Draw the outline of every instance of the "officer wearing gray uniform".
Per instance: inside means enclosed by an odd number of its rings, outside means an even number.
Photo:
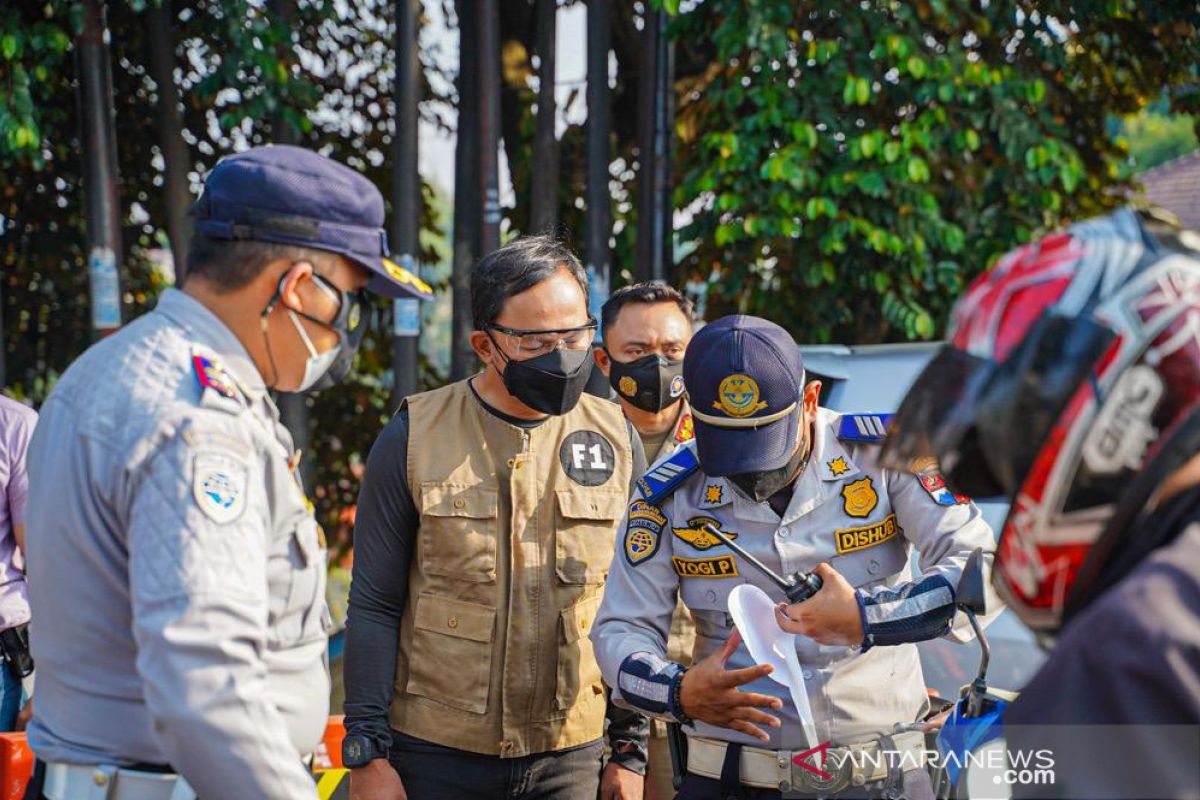
[[[929,708],[915,641],[947,635],[965,639],[966,631],[954,625],[954,587],[968,555],[977,547],[993,550],[992,531],[969,499],[949,493],[935,472],[914,475],[879,468],[874,455],[887,423],[877,416],[836,414],[817,406],[820,382],[806,383],[800,351],[785,330],[765,320],[735,315],[710,323],[695,336],[686,354],[683,373],[695,425],[695,441],[649,470],[629,508],[592,635],[599,663],[615,699],[649,715],[683,723],[688,737],[687,773],[680,798],[713,798],[744,792],[753,797],[831,796],[847,790],[873,796],[890,791],[913,797],[929,791],[919,756],[924,737],[919,732],[890,736],[895,723],[919,721]],[[728,608],[730,590],[751,582],[779,602],[784,592],[704,528],[711,524],[779,575],[814,569],[825,585],[806,602],[776,608],[779,626],[794,633],[818,738],[808,742],[787,688],[767,678],[738,640]],[[698,627],[693,667],[687,669],[665,658],[667,637],[677,593],[689,609]],[[822,775],[793,762],[795,755],[831,742]],[[910,568],[912,547],[920,552],[918,575]]]
[[[67,370],[46,402],[29,453],[28,576],[37,623],[31,644],[40,668],[29,740],[39,762],[28,796],[61,800],[163,800],[316,797],[315,784],[302,762],[320,740],[328,715],[324,541],[300,482],[292,443],[268,390],[300,391],[332,384],[346,374],[363,332],[364,286],[396,297],[409,291],[384,260],[383,201],[372,183],[348,168],[301,148],[265,146],[225,159],[212,170],[196,209],[188,279],[183,291],[166,290],[156,309],[90,349]]]

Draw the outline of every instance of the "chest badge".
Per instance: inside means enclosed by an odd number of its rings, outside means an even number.
[[[830,460],[827,465],[833,477],[839,477],[849,472],[850,468],[844,456],[839,456]]]
[[[707,516],[697,516],[689,519],[686,527],[673,527],[674,535],[697,550],[707,550],[712,547],[721,545],[720,541],[702,528],[706,524],[711,524],[731,539],[737,539],[737,534],[724,529],[721,522],[715,518]]]
[[[860,480],[850,482],[843,488],[842,493],[844,500],[844,510],[848,516],[860,518],[866,517],[874,510],[878,503],[878,495],[873,485],[872,478],[869,476]]]

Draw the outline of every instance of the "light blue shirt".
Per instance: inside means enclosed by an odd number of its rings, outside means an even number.
[[[329,679],[325,658],[327,617],[323,542],[295,475],[291,442],[256,368],[233,333],[199,302],[176,290],[167,290],[156,309],[85,352],[65,373],[45,404],[29,452],[28,574],[35,619],[31,642],[39,673],[29,742],[42,760],[88,764],[170,763],[203,798],[316,798],[315,786],[300,760],[318,744],[328,715]]]

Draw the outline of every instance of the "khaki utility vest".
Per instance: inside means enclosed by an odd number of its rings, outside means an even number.
[[[465,751],[510,757],[563,749],[601,737],[607,696],[588,636],[602,596],[631,479],[631,449],[627,425],[617,405],[585,394],[575,409],[529,430],[514,426],[486,411],[465,381],[409,398],[408,481],[420,521],[400,639],[390,721],[396,731]]]

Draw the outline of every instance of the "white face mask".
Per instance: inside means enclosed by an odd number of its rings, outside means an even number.
[[[287,313],[303,342],[310,354],[306,361],[304,375],[296,392],[303,392],[313,387],[330,369],[340,353],[342,347],[340,343],[326,352],[318,352],[297,316],[293,311],[287,308]]]

